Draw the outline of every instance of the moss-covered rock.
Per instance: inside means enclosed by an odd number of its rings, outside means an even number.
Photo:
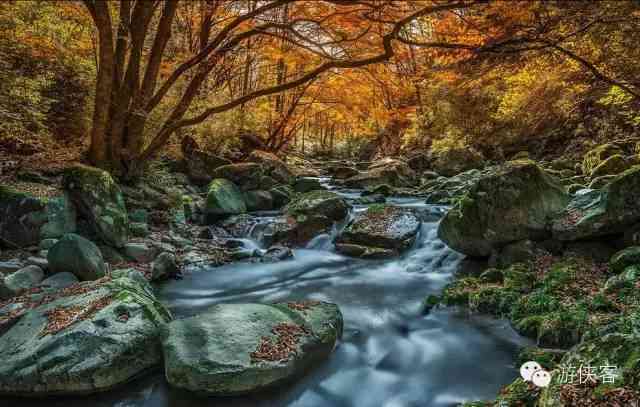
[[[630,166],[626,159],[620,154],[616,154],[611,156],[603,161],[592,170],[591,175],[592,178],[595,178],[607,175],[616,175],[621,173],[629,168]]]
[[[549,222],[557,213],[563,210],[569,200],[569,196],[561,185],[532,162],[528,161],[510,162],[491,173],[480,178],[466,195],[462,197],[444,217],[438,229],[438,236],[453,249],[468,255],[484,257],[489,256],[494,249],[511,242],[528,239],[535,240],[547,236]]]
[[[352,188],[372,188],[380,185],[387,184],[394,187],[406,187],[415,185],[418,180],[414,171],[403,161],[392,159],[385,159],[373,164],[364,172],[358,174],[345,180],[345,186]]]
[[[502,405],[511,406],[534,407],[539,391],[534,385],[527,382],[520,378],[518,378],[512,383],[502,389],[496,401],[495,405],[499,406]]]
[[[296,197],[285,207],[284,212],[289,215],[295,217],[296,219],[304,221],[304,217],[322,216],[331,221],[339,221],[344,219],[348,213],[348,206],[344,198],[332,192],[326,191],[313,191],[307,193],[301,194]]]
[[[227,179],[218,178],[214,180],[209,184],[205,209],[205,219],[207,223],[211,223],[223,217],[245,213],[247,209],[242,192],[238,188],[233,182]]]
[[[481,168],[484,164],[484,158],[481,153],[474,149],[467,146],[468,147],[456,148],[448,148],[437,152],[433,160],[432,165],[433,170],[442,175],[448,177],[454,176],[468,170]]]
[[[188,176],[191,181],[197,185],[205,186],[212,181],[214,171],[221,166],[233,164],[229,160],[200,150],[192,151],[189,157],[185,157],[185,164]]]
[[[248,211],[257,211],[270,210],[274,208],[273,197],[271,193],[267,191],[259,190],[253,191],[248,191],[244,193],[244,200]]]
[[[212,176],[214,179],[226,179],[232,182],[243,191],[254,190],[260,188],[261,179],[264,174],[264,169],[260,164],[254,163],[237,163],[218,167],[213,171]]]
[[[200,316],[173,321],[163,329],[163,343],[166,377],[171,386],[206,395],[223,395],[252,393],[300,377],[304,371],[326,358],[331,353],[342,334],[343,323],[341,314],[337,306],[333,304],[307,301],[307,302],[266,305],[258,304],[224,304],[213,306]]]
[[[582,173],[586,175],[591,175],[594,169],[604,162],[607,158],[617,155],[622,155],[623,153],[622,149],[618,146],[614,144],[605,144],[597,147],[593,149],[586,153],[583,159],[582,168]]]
[[[13,248],[37,245],[40,239],[40,229],[47,222],[45,211],[46,205],[46,201],[22,192],[6,187],[0,185],[0,246],[6,245]]]
[[[554,220],[552,230],[555,238],[567,241],[592,238],[617,233],[622,233],[628,226],[640,221],[640,206],[636,205],[640,198],[640,166],[636,166],[617,176],[612,182],[602,189],[575,196],[562,213]]]
[[[29,310],[12,326],[0,335],[0,394],[33,397],[85,394],[104,391],[126,382],[149,369],[159,366],[162,361],[158,326],[169,321],[171,317],[167,310],[154,298],[152,289],[138,272],[130,272],[115,276],[113,280],[81,283],[73,290],[66,291],[41,303],[35,297],[31,300],[40,304]]]
[[[100,169],[79,164],[65,171],[63,184],[80,215],[87,220],[92,232],[106,243],[115,247],[123,247],[128,238],[128,215],[121,190],[109,173]]]
[[[640,265],[640,246],[633,246],[624,249],[618,252],[612,256],[609,263],[611,271],[615,273],[620,273],[630,266],[636,265]]]
[[[356,245],[369,248],[385,249],[397,254],[409,248],[414,242],[420,226],[420,221],[413,212],[404,208],[386,205],[372,205],[365,211],[358,214],[343,231],[337,240],[336,248],[340,251],[345,252],[344,245]],[[372,257],[366,249],[359,257]]]
[[[290,185],[294,183],[295,179],[293,171],[281,160],[274,154],[272,153],[260,150],[254,150],[249,157],[249,161],[257,163],[261,165],[263,173],[268,176],[283,184]]]
[[[583,367],[594,367],[596,376],[594,386],[579,385],[586,394],[580,396],[584,398],[591,398],[593,402],[606,401],[607,390],[624,387],[633,390],[640,390],[640,351],[640,336],[616,333],[611,333],[583,342],[564,356],[559,367],[552,375],[551,385],[542,391],[538,404],[541,407],[567,407],[575,405],[574,395],[564,392],[572,390],[563,386],[562,370],[569,371],[572,367],[574,371]],[[614,383],[605,383],[602,379],[602,367],[610,367],[610,373]],[[617,405],[603,403],[602,405]]]

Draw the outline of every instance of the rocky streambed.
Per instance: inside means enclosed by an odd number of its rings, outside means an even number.
[[[196,406],[205,405],[290,406],[354,406],[415,405],[448,406],[469,400],[494,398],[500,388],[517,377],[515,358],[520,347],[527,343],[504,321],[453,309],[439,309],[423,315],[425,294],[438,294],[453,277],[463,257],[445,246],[437,237],[437,226],[445,208],[423,203],[422,199],[387,196],[388,205],[362,204],[362,190],[346,190],[319,179],[330,192],[315,192],[285,208],[296,220],[282,223],[277,212],[243,216],[223,222],[235,222],[231,231],[236,241],[253,255],[215,268],[197,263],[185,268],[182,279],[159,282],[149,294],[149,284],[134,270],[108,277],[108,281],[85,284],[105,284],[98,291],[111,299],[106,305],[97,304],[90,318],[66,330],[64,335],[42,335],[48,326],[47,312],[59,303],[32,304],[30,313],[11,327],[17,345],[10,352],[23,360],[16,364],[32,370],[31,376],[22,371],[4,372],[15,379],[4,390],[24,395],[35,388],[40,396],[59,395],[56,387],[41,374],[52,368],[55,379],[69,380],[58,387],[71,385],[82,393],[100,393],[89,395],[67,395],[43,400],[1,397],[12,406]],[[131,322],[140,326],[133,330],[146,345],[129,348],[118,344],[117,329]],[[62,346],[94,332],[95,347],[98,351],[88,361],[79,348]],[[257,262],[255,254],[267,259],[274,241],[295,242],[293,252]],[[58,300],[67,308],[100,300],[82,291]],[[17,344],[23,336],[33,335],[38,355],[30,355]],[[102,377],[85,364],[93,360],[107,366],[112,376]],[[44,346],[39,342],[53,339],[60,343]],[[117,302],[129,296],[135,296],[133,301]],[[291,352],[284,361],[279,352]],[[70,355],[58,355],[65,348]],[[55,357],[67,359],[63,365]]]

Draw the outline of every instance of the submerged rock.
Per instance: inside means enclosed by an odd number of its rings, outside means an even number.
[[[342,334],[343,325],[342,316],[337,306],[333,304],[308,301],[307,302],[266,305],[260,304],[224,304],[213,306],[201,315],[174,321],[163,328],[163,348],[167,381],[175,387],[205,395],[227,395],[251,393],[300,377],[306,370],[329,356]]]
[[[152,289],[140,274],[132,273],[128,276],[116,276],[113,280],[80,284],[76,290],[69,290],[40,305],[26,311],[18,321],[0,336],[0,394],[32,397],[83,394],[105,391],[130,380],[146,370],[156,367],[162,362],[158,326],[170,320],[170,313],[154,298]]]
[[[358,257],[386,257],[397,255],[411,246],[414,242],[420,226],[420,221],[412,211],[398,207],[383,205],[373,205],[363,212],[358,214],[337,239],[336,248],[339,252]]]
[[[79,213],[88,221],[93,233],[106,243],[115,247],[123,247],[128,238],[128,215],[122,193],[119,187],[108,172],[96,168],[78,164],[67,171],[64,176],[63,184]]]
[[[531,161],[514,161],[483,175],[443,218],[438,230],[438,236],[453,249],[471,256],[488,257],[494,248],[498,248],[508,243],[521,240],[543,240],[549,233],[549,225],[552,218],[564,209],[570,198],[562,186]]]

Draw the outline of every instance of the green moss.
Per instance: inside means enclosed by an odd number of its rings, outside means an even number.
[[[442,303],[446,305],[468,305],[469,301],[469,294],[475,290],[481,285],[478,279],[473,277],[468,277],[466,278],[462,278],[455,281],[450,284],[443,290],[442,299]]]
[[[537,398],[538,390],[532,385],[530,385],[522,379],[518,378],[512,383],[503,389],[496,401],[496,405],[500,405],[500,403],[506,403],[507,406],[513,406],[534,407]]]
[[[487,287],[482,287],[477,291],[469,294],[468,300],[470,308],[476,311],[486,313],[497,315],[503,315],[508,314],[512,306],[517,300],[520,294],[512,290],[494,286],[489,286]]]
[[[553,265],[545,275],[541,282],[541,285],[545,292],[552,294],[557,292],[560,290],[565,289],[570,282],[575,280],[576,276],[576,269],[574,264],[569,261],[565,262],[561,262]]]
[[[533,274],[528,266],[521,264],[516,264],[504,271],[504,286],[513,290],[523,292],[527,292],[531,290],[535,283],[535,275]]]
[[[373,214],[385,213],[383,212],[390,206],[383,204],[372,204],[374,205],[370,205],[367,209],[367,211]]]
[[[597,312],[613,312],[618,311],[617,306],[607,297],[604,294],[600,293],[594,296],[590,301],[588,305],[589,310]]]
[[[567,348],[578,343],[588,327],[588,314],[586,308],[579,306],[568,308],[545,315],[542,319],[537,338],[540,345],[547,346]]]
[[[561,360],[565,353],[565,352],[556,350],[546,349],[535,347],[525,347],[519,352],[516,365],[519,366],[528,361],[534,361],[538,363],[546,370],[550,371],[556,368],[556,367]]]
[[[530,294],[523,296],[517,301],[513,305],[510,316],[512,320],[517,320],[534,315],[540,315],[555,311],[561,308],[560,302],[554,297],[540,290],[536,290]]]
[[[481,273],[479,277],[482,282],[489,283],[503,283],[504,279],[504,275],[502,271],[498,269],[494,268],[490,268]]]

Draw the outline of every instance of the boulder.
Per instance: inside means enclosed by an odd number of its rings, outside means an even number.
[[[159,325],[170,321],[170,313],[155,299],[152,289],[139,273],[130,273],[129,276],[114,276],[112,280],[81,283],[76,289],[20,304],[22,316],[0,336],[0,394],[11,396],[41,397],[59,395],[79,395],[105,391],[129,381],[140,374],[161,364],[162,358],[159,337]]]
[[[45,213],[47,218],[46,223],[41,227],[40,234],[41,239],[45,239],[58,238],[67,233],[72,233],[76,231],[76,210],[70,198],[66,194],[62,196],[50,198],[46,203]]]
[[[403,161],[392,159],[386,159],[371,165],[365,172],[359,174],[345,180],[345,186],[352,188],[361,188],[374,187],[383,184],[387,184],[396,187],[406,187],[415,185],[418,181],[418,178],[413,170]]]
[[[259,189],[261,180],[264,174],[263,168],[260,164],[254,163],[237,163],[218,167],[213,173],[214,182],[218,179],[225,179],[230,181],[233,183],[243,191]]]
[[[484,157],[476,150],[470,147],[461,147],[459,148],[451,148],[436,152],[432,164],[432,169],[439,174],[448,177],[454,176],[458,174],[469,170],[482,168],[484,164]]]
[[[95,280],[105,276],[106,268],[100,249],[92,242],[76,234],[66,234],[48,251],[47,258],[51,273],[66,272],[71,272],[81,280]]]
[[[640,206],[636,205],[640,198],[640,166],[635,166],[619,175],[610,183],[601,189],[574,196],[563,212],[557,216],[553,223],[553,235],[557,240],[569,241],[622,233],[632,225],[640,221]]]
[[[177,263],[176,257],[173,253],[164,252],[157,256],[152,265],[151,270],[151,280],[155,281],[168,278],[174,276],[178,275],[180,273],[180,269]]]
[[[611,175],[616,175],[621,173],[628,169],[630,166],[626,159],[620,154],[616,154],[608,158],[603,161],[594,168],[590,174],[592,178],[597,178],[602,176]]]
[[[63,180],[63,184],[80,215],[88,221],[88,225],[97,236],[106,243],[115,247],[123,247],[128,238],[128,215],[121,190],[107,171],[79,164],[66,171]]]
[[[272,194],[270,192],[261,190],[256,190],[254,191],[248,191],[244,193],[244,200],[248,211],[265,211],[272,210],[274,207]]]
[[[337,305],[310,301],[296,303],[267,304],[222,304],[211,307],[201,315],[174,321],[162,328],[162,337],[166,379],[174,387],[203,395],[219,396],[252,393],[300,378],[307,370],[328,357],[342,334],[343,320]]]
[[[271,193],[273,200],[274,209],[281,208],[286,205],[290,202],[294,194],[292,187],[285,185],[281,185],[270,189],[269,192]]]
[[[339,252],[352,255],[357,253],[357,257],[387,257],[391,255],[397,255],[411,246],[414,242],[420,226],[420,221],[413,212],[407,209],[388,205],[372,205],[365,211],[357,214],[337,239],[336,248]],[[364,248],[360,254],[359,251],[354,245]]]
[[[322,216],[333,222],[342,220],[348,215],[348,205],[344,199],[335,193],[327,191],[314,191],[299,195],[293,201],[288,204],[284,210],[286,214],[293,216],[301,220],[305,217]]]
[[[74,274],[67,272],[60,272],[49,277],[43,280],[40,284],[41,287],[46,288],[50,288],[58,290],[71,286],[79,282],[78,278]]]
[[[131,242],[126,244],[123,251],[127,258],[134,261],[142,263],[148,263],[153,261],[159,253],[160,249],[142,242]]]
[[[622,149],[618,145],[611,143],[601,145],[593,149],[586,153],[583,159],[582,166],[582,174],[591,176],[594,169],[598,166],[604,161],[608,158],[615,155],[623,155],[624,153]]]
[[[407,160],[408,166],[413,170],[420,173],[428,170],[431,166],[431,155],[424,153],[416,153],[409,156]]]
[[[429,181],[422,186],[421,190],[426,196],[426,203],[430,204],[445,205],[450,205],[454,204],[471,189],[472,186],[484,175],[490,173],[492,169],[482,171],[474,169],[462,173],[450,178],[440,177]]]
[[[326,188],[321,185],[320,181],[316,178],[299,178],[294,182],[293,187],[294,191],[298,193],[304,193],[313,191],[318,190],[325,190]]]
[[[453,249],[471,256],[488,257],[494,249],[519,240],[540,240],[548,237],[550,220],[564,209],[570,197],[559,183],[531,161],[515,161],[496,168],[483,174],[445,216],[439,226],[438,236]]]
[[[611,258],[609,263],[611,271],[615,273],[620,273],[630,266],[635,265],[640,265],[640,246],[632,246],[618,252],[614,254]]]
[[[204,186],[211,182],[213,178],[213,174],[216,169],[222,166],[233,164],[229,160],[200,150],[192,151],[190,156],[185,158],[185,162],[188,176],[191,181],[195,184]]]
[[[5,261],[0,261],[0,273],[12,273],[18,270],[19,270],[25,266],[20,260],[16,259],[13,259]]]
[[[338,165],[336,166],[332,166],[327,169],[327,172],[333,177],[337,179],[341,179],[341,180],[353,177],[359,174],[358,170],[352,167],[346,166]]]
[[[44,271],[39,267],[34,265],[30,265],[11,274],[4,278],[4,282],[3,284],[6,290],[0,290],[7,293],[7,291],[11,293],[10,298],[38,286],[44,277]],[[2,296],[1,292],[0,296]]]
[[[606,186],[607,185],[616,178],[616,175],[606,175],[602,176],[596,177],[589,183],[588,188],[591,189],[600,189]]]
[[[274,154],[272,153],[260,150],[253,150],[249,156],[248,160],[260,164],[264,174],[269,176],[281,183],[291,185],[295,180],[295,175],[287,165]]]
[[[277,246],[272,246],[268,248],[268,249],[261,258],[260,261],[264,263],[272,263],[281,261],[293,258],[294,256],[293,252],[290,248],[283,246],[275,245]]]
[[[40,239],[40,228],[47,222],[45,211],[45,202],[38,198],[0,185],[0,246],[8,246],[12,248],[37,245]]]
[[[245,213],[247,209],[242,193],[232,181],[219,178],[212,181],[209,186],[205,208],[205,217],[207,223],[211,223],[222,217],[238,214]]]
[[[533,260],[541,249],[536,243],[530,240],[524,240],[516,242],[510,243],[500,248],[494,250],[489,260],[489,266],[492,267],[505,268],[517,263],[525,263]]]

